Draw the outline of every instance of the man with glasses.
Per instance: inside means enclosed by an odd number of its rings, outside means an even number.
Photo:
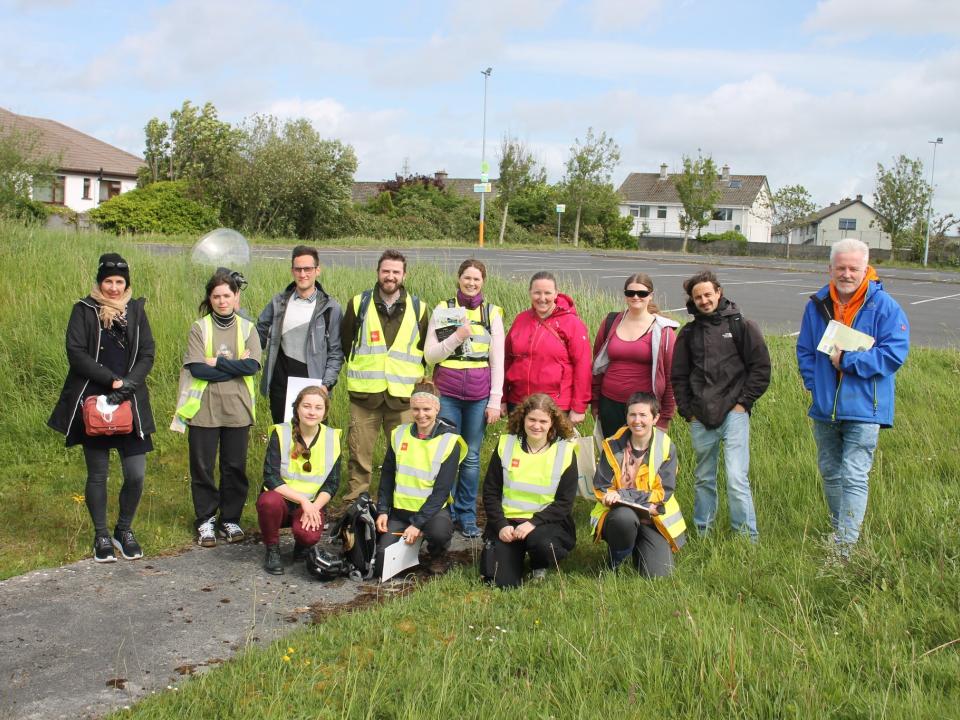
[[[770,356],[762,334],[755,322],[743,318],[735,303],[726,298],[715,274],[707,269],[686,280],[682,285],[688,296],[687,310],[694,317],[679,331],[673,358],[671,380],[679,414],[690,423],[691,440],[696,457],[695,478],[694,521],[700,535],[707,535],[713,528],[717,510],[717,473],[720,445],[723,444],[731,528],[756,542],[758,533],[752,495],[748,476],[750,413],[755,403],[767,389],[771,374]]]
[[[343,360],[339,330],[343,311],[337,300],[327,294],[319,282],[320,268],[318,251],[314,247],[298,246],[293,249],[291,269],[292,281],[283,291],[275,295],[260,314],[257,325],[262,347],[267,350],[267,358],[261,382],[261,393],[269,398],[273,423],[282,423],[285,415],[288,378],[295,377],[315,379],[328,392],[334,389]]]

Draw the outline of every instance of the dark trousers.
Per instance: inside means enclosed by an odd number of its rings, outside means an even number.
[[[272,420],[274,424],[283,423],[286,409],[286,390],[285,383],[272,382],[269,387],[269,401]]]
[[[673,569],[673,554],[668,542],[655,526],[643,523],[635,510],[624,506],[616,506],[606,515],[600,536],[607,542],[611,567],[615,568],[628,557],[632,555],[635,567],[643,575],[649,577],[661,577],[669,575]]]
[[[514,587],[520,585],[524,572],[524,557],[529,553],[531,569],[556,568],[558,563],[574,548],[576,541],[575,535],[562,525],[552,523],[538,526],[524,539],[506,543],[498,538],[492,541],[492,548],[484,551],[493,553],[492,579],[497,587]]]
[[[84,454],[87,470],[87,478],[85,488],[85,499],[97,536],[110,536],[106,518],[107,504],[107,483],[110,449],[84,447]],[[123,530],[130,529],[142,494],[145,472],[145,454],[124,457],[120,455],[123,481],[119,495],[119,511],[116,528]]]
[[[598,418],[601,425],[602,432],[604,437],[610,437],[620,428],[626,424],[626,404],[614,401],[602,395],[600,395]]]
[[[269,490],[260,494],[256,504],[259,525],[264,545],[279,544],[279,530],[284,527],[290,527],[296,544],[303,547],[311,547],[320,541],[323,533],[326,517],[322,511],[323,524],[315,530],[307,531],[302,524],[303,511],[300,506],[290,502],[276,491]]]
[[[447,509],[443,508],[427,521],[422,530],[425,539],[428,552],[432,557],[437,557],[447,551],[452,540],[454,530],[451,518]],[[392,534],[403,532],[410,524],[409,519],[410,513],[405,513],[394,510],[388,517],[388,532],[379,536],[377,543],[377,568],[383,569],[383,553],[386,548],[402,539],[399,535]]]
[[[239,523],[248,492],[248,479],[246,473],[246,460],[250,427],[224,427],[208,428],[190,426],[188,439],[191,486],[197,526],[217,515],[219,509],[220,522]],[[218,491],[214,476],[214,469],[219,448],[220,486]]]

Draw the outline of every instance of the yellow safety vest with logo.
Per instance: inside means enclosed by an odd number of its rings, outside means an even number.
[[[442,464],[451,454],[455,448],[459,450],[458,466],[467,455],[467,445],[461,437],[454,433],[444,433],[429,439],[421,439],[416,437],[413,430],[414,424],[403,424],[395,429],[391,437],[391,445],[396,457],[396,471],[393,498],[393,508],[416,512],[421,508],[431,494]]]
[[[182,419],[187,420],[195,416],[201,406],[202,394],[209,383],[205,380],[194,378],[190,384],[184,400],[176,409],[176,414]],[[208,314],[196,321],[200,326],[204,344],[204,352],[206,359],[215,357],[213,347],[213,335],[214,331],[212,315]],[[246,351],[246,339],[253,330],[253,323],[237,315],[236,320],[238,358]],[[251,398],[251,411],[255,422],[256,393],[253,376],[242,376]]]
[[[551,504],[554,500],[563,472],[574,460],[575,443],[560,439],[541,453],[531,454],[523,451],[518,437],[511,434],[501,435],[498,445],[498,451],[503,470],[503,488],[502,507],[505,517],[511,519],[528,519]]]
[[[364,315],[357,342],[346,362],[347,388],[349,392],[368,393],[386,392],[395,397],[410,397],[414,387],[424,376],[423,351],[417,347],[419,339],[419,321],[426,310],[421,306],[418,318],[414,310],[414,303],[408,293],[402,321],[392,345],[388,348],[385,342],[383,330],[375,307],[368,307]],[[359,316],[362,294],[353,298],[354,313]]]
[[[491,337],[489,328],[490,320],[494,315],[498,315],[502,318],[502,308],[491,304],[485,304],[473,309],[465,309],[467,318],[470,324],[469,351],[462,351],[466,342],[458,347],[456,351],[447,358],[439,363],[440,366],[455,369],[480,368],[488,366]],[[456,299],[450,299],[444,304],[448,308],[453,308],[457,306]],[[442,302],[437,308],[445,307]]]
[[[650,492],[650,503],[656,504],[663,503],[664,507],[663,514],[651,518],[655,526],[668,542],[673,552],[680,550],[680,539],[687,528],[675,494],[663,501],[663,489],[658,477],[659,470],[665,460],[669,458],[672,447],[672,442],[668,435],[657,428],[653,428],[646,472],[642,478],[638,472],[638,490]],[[610,490],[618,490],[621,486],[621,466],[610,444],[610,440],[619,440],[630,430],[624,426],[611,437],[604,440],[602,446],[603,455],[613,471],[613,482]],[[610,509],[602,503],[603,492],[595,490],[598,501],[591,513],[591,523],[595,529],[595,541],[599,541],[603,523]]]
[[[302,455],[295,459],[291,458],[293,443],[293,430],[291,422],[272,425],[271,432],[277,433],[280,450],[280,475],[286,485],[309,501],[315,500],[341,453],[341,430],[330,428],[321,424],[319,428],[319,434],[310,451],[310,471],[304,470],[303,466],[306,460]]]

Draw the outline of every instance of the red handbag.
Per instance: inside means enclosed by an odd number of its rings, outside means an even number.
[[[83,402],[83,420],[87,436],[116,435],[127,434],[133,432],[133,415],[131,402],[127,400],[120,403],[116,410],[111,413],[101,413],[97,408],[97,396],[90,396]]]

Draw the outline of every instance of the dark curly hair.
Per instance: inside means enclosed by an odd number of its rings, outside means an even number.
[[[539,410],[548,414],[551,420],[551,426],[548,432],[548,442],[553,443],[558,437],[567,440],[574,436],[574,429],[568,418],[557,406],[551,397],[543,393],[536,393],[528,397],[514,409],[509,418],[508,427],[509,432],[519,437],[523,437],[525,433],[524,426],[524,421],[527,414],[534,410]]]

